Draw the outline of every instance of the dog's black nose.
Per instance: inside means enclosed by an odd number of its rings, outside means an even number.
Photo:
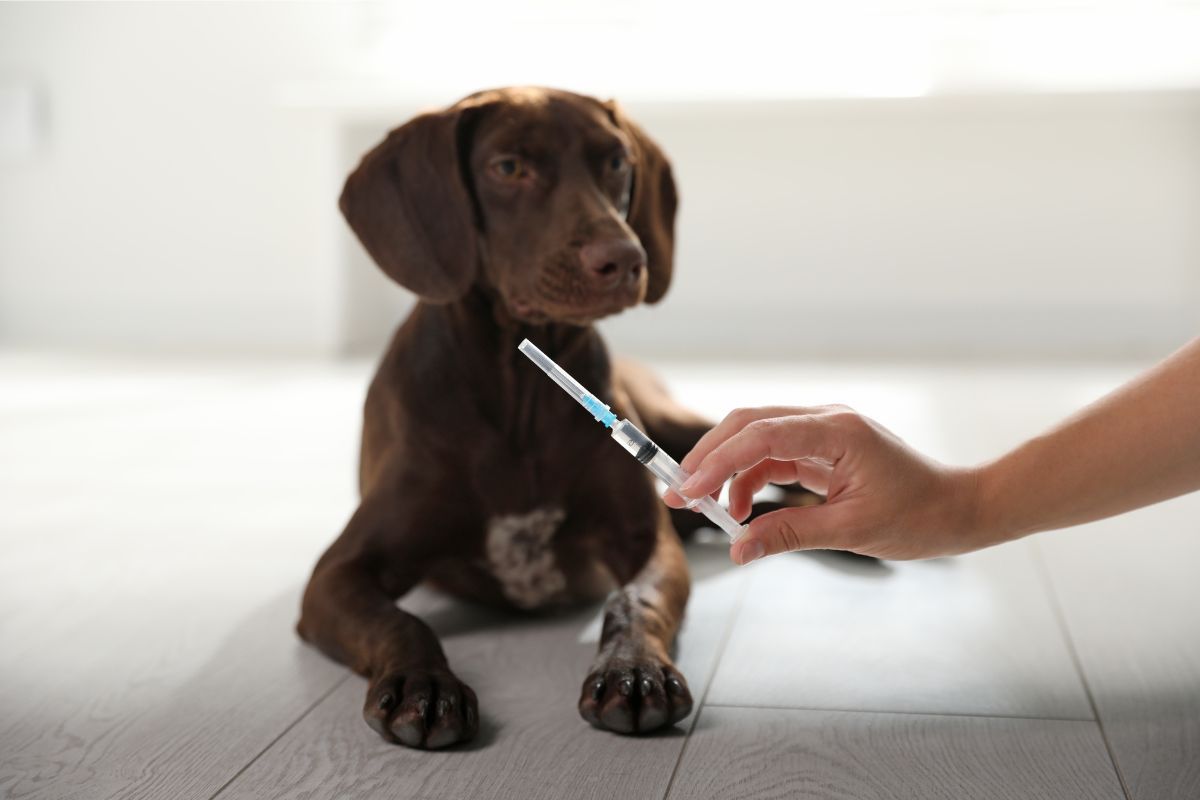
[[[584,245],[579,253],[583,268],[586,274],[604,288],[616,288],[627,282],[637,282],[646,265],[647,255],[638,241],[623,238],[594,241]]]

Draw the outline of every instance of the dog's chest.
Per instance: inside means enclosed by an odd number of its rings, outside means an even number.
[[[567,580],[555,556],[553,545],[554,538],[567,513],[560,507],[545,507],[522,513],[495,516],[488,521],[486,530],[485,555],[488,570],[497,580],[505,596],[517,607],[530,609],[541,606],[561,595],[567,589]]]

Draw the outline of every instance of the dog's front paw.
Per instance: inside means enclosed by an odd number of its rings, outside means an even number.
[[[437,749],[473,739],[478,730],[478,708],[475,692],[447,670],[410,669],[390,671],[373,680],[367,694],[363,714],[367,724],[387,741],[422,749]]]
[[[673,724],[685,718],[692,711],[693,701],[685,679],[670,662],[653,657],[626,657],[614,656],[596,666],[584,682],[578,706],[581,716],[594,726],[624,734],[647,733]]]

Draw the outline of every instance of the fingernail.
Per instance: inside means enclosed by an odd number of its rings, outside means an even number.
[[[691,490],[695,488],[699,483],[699,472],[690,476],[679,488],[678,492],[685,497],[689,495]]]
[[[765,549],[763,545],[760,541],[752,541],[743,547],[741,552],[742,558],[742,566],[765,556]]]

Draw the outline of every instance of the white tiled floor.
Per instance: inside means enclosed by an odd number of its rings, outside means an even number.
[[[352,512],[360,405],[370,365],[157,362],[7,353],[0,363],[0,796],[49,798],[404,797],[980,797],[1200,797],[1200,584],[1193,575],[1200,552],[1200,497],[1185,498],[1115,520],[942,562],[874,565],[828,554],[784,556],[742,570],[729,566],[718,543],[690,546],[696,589],[679,647],[679,662],[705,705],[674,733],[640,741],[594,732],[576,718],[573,704],[592,649],[594,610],[521,624],[424,595],[405,601],[426,610],[458,670],[479,691],[485,724],[479,743],[460,751],[426,755],[384,745],[361,723],[362,682],[297,642],[291,630],[300,590],[315,558]],[[983,459],[1033,433],[1131,374],[1135,367],[842,365],[802,364],[783,366],[666,365],[662,371],[679,397],[715,417],[737,404],[848,402],[937,457],[954,461]]]

